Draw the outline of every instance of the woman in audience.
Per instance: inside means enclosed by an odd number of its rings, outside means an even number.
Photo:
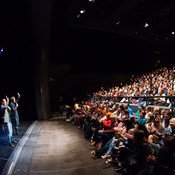
[[[168,126],[165,130],[165,135],[175,136],[175,118],[171,118],[173,119],[170,119],[169,124],[169,128]]]
[[[139,116],[136,118],[134,118],[135,123],[139,123],[146,124],[146,120],[145,115],[146,114],[145,111],[141,111],[141,113],[137,115]]]
[[[151,134],[152,130],[152,125],[154,121],[154,115],[152,113],[148,113],[147,118],[146,124],[145,125],[149,133]]]
[[[139,104],[138,109],[135,115],[137,117],[139,117],[139,113],[140,115],[143,110],[144,112],[144,106],[141,104]]]
[[[112,115],[113,114],[108,112],[107,114],[107,118],[104,122],[102,129],[103,130],[99,130],[97,135],[95,141],[88,145],[92,146],[95,145],[96,145],[97,149],[99,146],[100,141],[101,143],[100,147],[101,146],[103,145],[112,138],[115,134],[115,130],[114,128],[118,126],[118,121],[116,117]]]
[[[156,115],[155,119],[154,117],[154,121],[151,126],[151,127],[150,131],[151,129],[151,135],[149,135],[148,141],[151,143],[155,143],[155,144],[159,143],[160,139],[161,140],[163,133],[164,135],[165,128],[163,124],[162,122],[161,124],[161,120],[160,115]]]
[[[153,112],[155,118],[157,114],[158,116],[160,113],[160,108],[158,107],[154,107]]]
[[[132,174],[130,175],[136,174],[140,171],[146,167],[147,163],[147,157],[153,153],[152,149],[150,145],[147,140],[147,138],[143,130],[138,130],[134,132],[133,140],[134,146],[134,148],[132,152],[128,152],[130,151],[124,149],[119,155],[119,163],[117,169],[117,170],[121,170],[121,168],[126,168],[127,174]]]
[[[152,107],[148,105],[147,107],[146,105],[146,109],[145,113],[146,111],[145,117],[147,120],[148,116],[152,114],[151,108]]]
[[[165,137],[165,138],[163,147],[160,150],[158,154],[156,162],[154,168],[154,172],[153,170],[154,175],[166,175],[164,174],[173,175],[175,172],[175,165],[174,167],[175,159],[175,137],[173,136],[169,136]]]

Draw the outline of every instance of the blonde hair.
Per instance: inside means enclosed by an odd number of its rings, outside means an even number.
[[[155,107],[154,109],[154,113],[159,113],[160,112],[160,108],[159,107]]]
[[[117,121],[117,117],[112,114],[111,113],[110,118],[111,122],[116,122]]]

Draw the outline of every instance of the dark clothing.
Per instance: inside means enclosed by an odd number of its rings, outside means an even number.
[[[174,154],[166,152],[166,151],[161,149],[159,152],[157,159],[157,161],[154,168],[154,174],[157,175],[162,175],[166,174],[171,175],[175,174],[175,152]]]
[[[17,104],[19,100],[19,97],[14,104],[13,102],[10,103],[11,111],[12,121],[15,131],[16,134],[19,135],[19,119],[18,108]]]

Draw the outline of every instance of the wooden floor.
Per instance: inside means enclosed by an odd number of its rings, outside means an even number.
[[[32,131],[19,157],[14,170],[14,174],[21,175],[29,174],[30,175],[89,175],[93,174],[100,175],[116,175],[115,171],[109,164],[105,164],[104,160],[95,158],[89,153],[94,149],[88,145],[88,140],[85,139],[82,132],[78,128],[73,125],[62,120],[55,120],[53,121],[48,121],[38,122]]]

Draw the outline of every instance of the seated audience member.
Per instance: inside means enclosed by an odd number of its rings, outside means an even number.
[[[119,114],[117,117],[117,118],[119,121],[123,119],[122,118],[124,115],[124,105],[120,103],[119,106],[119,110],[118,108]]]
[[[96,109],[92,115],[90,116],[90,120],[87,126],[87,128],[85,132],[85,138],[91,138],[92,134],[93,134],[92,129],[93,128],[101,127],[100,126],[100,124],[99,120],[101,112],[101,110],[100,109]]]
[[[160,114],[160,108],[158,107],[154,107],[153,112],[154,116],[155,118],[155,116]]]
[[[153,151],[150,145],[147,140],[146,136],[143,130],[138,130],[134,132],[133,140],[134,146],[134,148],[132,152],[127,151],[129,150],[123,149],[120,153],[118,158],[119,160],[119,162],[117,170],[122,170],[118,167],[121,167],[126,168],[127,174],[130,175],[136,174],[140,171],[146,167],[147,163],[147,157],[153,153]]]
[[[144,112],[144,107],[141,103],[138,107],[138,109],[135,115],[137,118],[139,115],[139,113],[140,115],[143,110]]]
[[[159,98],[158,99],[157,105],[160,106],[165,106],[166,105],[166,101],[165,97],[161,97],[164,96],[165,96],[163,88],[160,92],[159,96],[162,96]]]
[[[107,158],[111,158],[111,157],[113,153],[113,148],[116,146],[118,146],[118,150],[119,149],[124,147],[123,142],[128,139],[127,138],[125,135],[126,132],[132,128],[133,128],[132,124],[130,120],[124,120],[123,122],[119,122],[121,123],[116,127],[114,128],[115,134],[115,136],[108,141],[104,146],[104,147],[101,148],[95,151],[92,151],[91,154],[98,156],[96,157],[101,157],[101,155],[103,159]],[[110,161],[112,161],[111,159]],[[102,156],[103,155],[105,156]]]
[[[145,125],[149,133],[153,132],[152,131],[152,125],[154,121],[154,117],[152,113],[148,113],[147,118],[146,124]]]
[[[100,141],[102,145],[101,146],[103,145],[112,138],[115,134],[115,130],[114,128],[118,126],[118,121],[116,117],[112,115],[113,114],[108,112],[107,115],[107,120],[105,121],[104,122],[102,129],[103,130],[99,130],[96,136],[95,141],[88,145],[92,146],[95,145],[96,145],[97,149],[99,146]]]
[[[148,115],[151,114],[152,114],[151,108],[152,107],[148,105],[147,107],[146,105],[146,112],[145,110],[146,114],[145,117],[147,120]]]
[[[128,108],[127,110],[126,108],[123,112],[123,114],[121,118],[122,119],[117,118],[119,122],[121,122],[127,119],[130,119],[129,112]]]
[[[70,121],[71,116],[72,118],[73,112],[73,111],[71,107],[67,105],[65,105],[65,108],[67,112],[66,115],[66,121]]]
[[[159,150],[159,151],[155,165],[153,170],[153,174],[156,175],[166,175],[164,174],[173,175],[175,172],[175,168],[174,163],[175,165],[175,137],[173,136],[167,136],[166,138],[165,136],[164,143],[163,147]]]
[[[133,111],[132,110],[128,105],[129,104],[124,104],[124,108],[128,110],[129,110],[129,115],[133,115]]]
[[[171,114],[170,110],[166,110],[164,115],[164,119],[162,121],[166,129],[169,125],[169,122],[172,117]]]
[[[154,117],[154,122],[152,123],[150,131],[151,131],[151,135],[150,133],[148,140],[150,143],[154,143],[157,144],[159,143],[161,139],[163,134],[164,134],[165,129],[164,125],[161,121],[160,115],[156,115],[155,119]]]
[[[161,120],[163,121],[165,117],[165,115],[166,109],[162,109],[161,112]]]
[[[145,124],[146,122],[145,113],[146,115],[145,111],[142,111],[140,114],[139,113],[137,118],[134,118],[135,123],[140,123]]]
[[[165,135],[175,136],[175,118],[172,118],[171,120],[170,118],[169,125],[165,130]]]
[[[115,147],[117,142],[123,142],[124,140],[124,139],[121,135],[121,134],[117,128],[115,130],[115,136],[108,141],[103,147],[95,151],[92,151],[91,154],[96,156],[99,157],[104,158],[102,159],[111,158],[113,151],[114,147]]]

